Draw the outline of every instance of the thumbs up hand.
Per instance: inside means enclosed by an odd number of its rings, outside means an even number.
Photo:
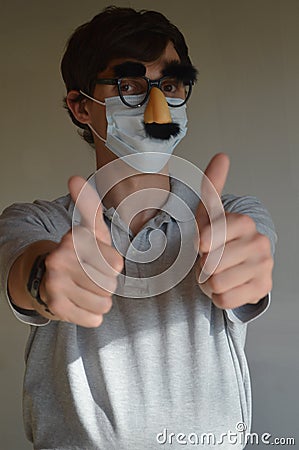
[[[49,319],[66,321],[87,327],[97,327],[102,323],[103,315],[109,311],[112,305],[112,295],[117,286],[117,277],[123,267],[123,257],[112,247],[110,233],[103,216],[100,200],[96,191],[87,183],[85,179],[75,175],[69,181],[69,190],[72,198],[81,213],[81,224],[75,227],[64,235],[60,243],[47,257],[45,261],[46,270],[40,286],[40,294],[52,314],[42,309],[39,312]],[[92,274],[92,279],[85,273]]]
[[[224,224],[215,199],[208,178],[214,187],[219,197],[221,197],[229,169],[229,160],[226,154],[216,154],[206,168],[201,187],[202,199],[197,210],[196,219],[199,232],[198,250],[199,254],[196,270],[196,276],[201,289],[213,302],[218,307],[224,309],[232,309],[248,303],[255,304],[272,290],[272,279],[273,259],[271,253],[271,245],[268,237],[258,232],[254,220],[247,215],[235,213],[225,213],[226,225],[226,230],[223,229]]]

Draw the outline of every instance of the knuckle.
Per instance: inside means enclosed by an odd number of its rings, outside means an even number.
[[[201,230],[199,238],[199,248],[201,252],[206,253],[209,251],[210,247],[211,234],[210,233],[210,227],[206,226]]]
[[[59,253],[55,250],[48,255],[45,260],[45,264],[46,270],[52,271],[52,270],[56,269],[57,265],[58,267],[60,263],[60,258]]]
[[[272,273],[272,272],[274,265],[274,261],[272,257],[267,257],[269,258],[265,258],[263,262],[264,269],[266,273]]]
[[[98,249],[98,266],[100,270],[104,270],[104,269],[114,272],[114,271],[119,272],[122,270],[124,264],[123,259],[123,258],[116,249],[112,248],[113,247],[109,248],[109,252],[107,252],[107,246],[102,247],[99,244]]]
[[[65,234],[62,238],[60,244],[61,247],[65,247],[70,248],[68,247],[73,247],[73,234],[71,230]]]
[[[61,312],[59,307],[57,303],[58,302],[52,301],[51,300],[47,302],[47,305],[50,310],[56,317],[61,318]]]
[[[254,221],[249,215],[245,214],[240,214],[239,217],[239,226],[248,231],[246,232],[254,232],[256,229],[256,225]]]
[[[61,294],[63,290],[63,284],[59,278],[55,276],[52,276],[48,274],[46,274],[44,286],[47,293],[49,294],[52,299],[56,299],[57,295],[61,295]]]
[[[266,254],[270,254],[271,252],[271,248],[270,241],[268,237],[264,235],[259,233],[257,236],[256,240],[256,244],[258,249],[260,253]]]
[[[116,277],[112,277],[114,278],[110,278],[108,285],[109,287],[109,292],[114,293],[117,287],[117,284],[118,282]]]
[[[101,226],[97,226],[92,230],[96,239],[100,242],[102,241],[104,235],[105,237],[107,233],[106,227],[105,229],[106,225],[105,223],[101,223]]]
[[[122,256],[118,253],[117,253],[114,258],[113,263],[113,267],[115,270],[116,271],[120,273],[123,269],[124,265],[124,261]]]
[[[101,274],[101,276],[94,280],[93,283],[95,283],[98,288],[98,294],[101,296],[106,295],[105,292],[108,295],[114,293],[117,287],[117,278],[113,276],[103,276],[103,274]]]
[[[112,298],[110,297],[106,297],[102,299],[102,303],[101,312],[105,314],[109,312],[112,306]]]
[[[96,328],[100,326],[102,324],[103,320],[103,315],[94,315],[90,317],[89,318],[86,322],[85,327],[90,328]]]
[[[47,302],[47,305],[52,313],[57,317],[61,319],[63,319],[68,316],[68,309],[66,305],[63,305],[63,302],[60,301],[56,298],[51,297]]]
[[[272,277],[267,277],[265,280],[264,278],[260,284],[261,298],[268,294],[272,289],[273,285],[272,281]]]
[[[210,277],[209,282],[212,292],[216,294],[221,294],[222,290],[222,285],[220,277],[215,274]]]
[[[226,293],[221,293],[223,294],[217,294],[212,296],[213,303],[219,308],[222,309],[229,309],[230,307],[230,305],[226,295],[224,294]]]
[[[65,251],[63,250],[65,249],[58,248],[52,252],[46,257],[45,262],[46,270],[47,270],[51,272],[60,272],[62,268],[66,266],[67,261],[69,261],[70,257],[70,253]]]
[[[207,253],[206,253],[202,255],[199,260],[199,267],[202,268],[204,267],[207,261],[208,255]]]

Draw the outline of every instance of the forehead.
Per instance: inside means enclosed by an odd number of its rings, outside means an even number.
[[[169,42],[162,53],[159,58],[154,61],[149,62],[135,59],[130,57],[118,58],[114,59],[110,61],[107,68],[99,74],[101,77],[105,76],[116,76],[117,74],[116,72],[118,67],[121,66],[125,67],[127,62],[133,62],[141,64],[146,68],[146,72],[151,71],[161,72],[169,63],[174,61],[181,62],[178,54],[174,47],[173,43]]]

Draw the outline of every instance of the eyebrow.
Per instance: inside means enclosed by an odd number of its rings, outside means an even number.
[[[162,77],[167,76],[174,77],[184,82],[196,82],[198,72],[196,68],[191,64],[185,64],[175,60],[166,63],[162,71]],[[145,76],[146,71],[146,67],[142,63],[131,61],[127,61],[113,67],[115,77],[124,77],[133,76],[131,77]]]
[[[133,76],[131,77],[138,76],[144,76],[146,72],[146,68],[142,63],[131,61],[127,61],[125,62],[120,64],[113,67],[115,77],[122,77]]]
[[[174,77],[183,82],[188,82],[190,81],[194,83],[197,81],[197,76],[198,72],[196,68],[191,64],[185,64],[175,60],[166,64],[163,70],[162,71],[163,76],[167,76]]]

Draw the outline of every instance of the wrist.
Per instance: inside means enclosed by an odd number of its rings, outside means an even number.
[[[12,303],[18,307],[28,310],[36,310],[40,313],[42,309],[34,297],[32,297],[27,288],[29,278],[32,267],[38,255],[39,255],[53,251],[59,244],[53,241],[38,241],[31,244],[27,247],[24,250],[15,260],[10,268],[7,283],[7,290]]]
[[[28,281],[27,285],[27,289],[31,296],[34,300],[33,305],[35,300],[43,309],[47,313],[53,315],[44,299],[46,298],[44,297],[45,291],[43,281],[46,269],[45,262],[46,257],[48,256],[49,252],[47,252],[36,257],[33,264],[30,272]],[[41,290],[43,287],[43,294],[42,292],[43,298],[41,295]]]

